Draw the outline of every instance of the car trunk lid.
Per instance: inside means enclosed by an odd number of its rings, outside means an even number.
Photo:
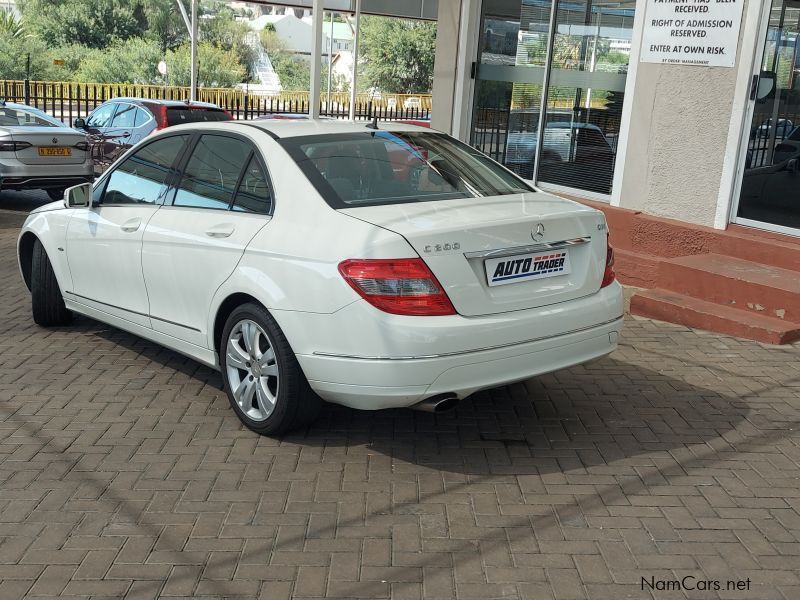
[[[25,164],[37,165],[52,164],[77,164],[82,163],[86,160],[87,150],[76,147],[77,143],[86,142],[85,134],[68,128],[23,126],[23,127],[5,127],[14,142],[26,142],[32,145],[15,151],[16,158]]]
[[[548,194],[534,192],[507,196],[399,204],[342,209],[345,214],[395,232],[403,236],[425,262],[445,289],[458,313],[465,316],[479,316],[540,307],[579,298],[597,292],[600,288],[605,267],[607,236],[604,216],[596,210]]]

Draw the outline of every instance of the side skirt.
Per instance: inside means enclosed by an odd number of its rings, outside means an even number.
[[[64,296],[65,306],[70,310],[118,328],[168,348],[214,369],[219,370],[217,354],[213,351],[190,343],[132,322]]]

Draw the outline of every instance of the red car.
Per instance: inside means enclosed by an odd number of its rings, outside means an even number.
[[[211,103],[131,98],[121,97],[107,101],[99,106],[85,119],[79,118],[74,121],[74,127],[87,133],[96,172],[101,173],[131,146],[152,133],[173,125],[196,122],[211,122],[232,120],[232,115],[221,108]]]

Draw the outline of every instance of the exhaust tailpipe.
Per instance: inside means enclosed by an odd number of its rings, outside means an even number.
[[[435,413],[440,413],[454,408],[459,403],[459,399],[454,393],[444,393],[423,400],[416,404],[411,406],[412,409],[424,412]]]

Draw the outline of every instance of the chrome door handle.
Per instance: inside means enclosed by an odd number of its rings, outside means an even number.
[[[123,232],[134,232],[138,230],[142,222],[141,218],[136,217],[128,220],[121,225],[120,228]]]
[[[233,234],[235,229],[233,225],[227,224],[222,224],[213,227],[209,229],[205,232],[207,236],[214,238],[225,238],[229,237]]]

